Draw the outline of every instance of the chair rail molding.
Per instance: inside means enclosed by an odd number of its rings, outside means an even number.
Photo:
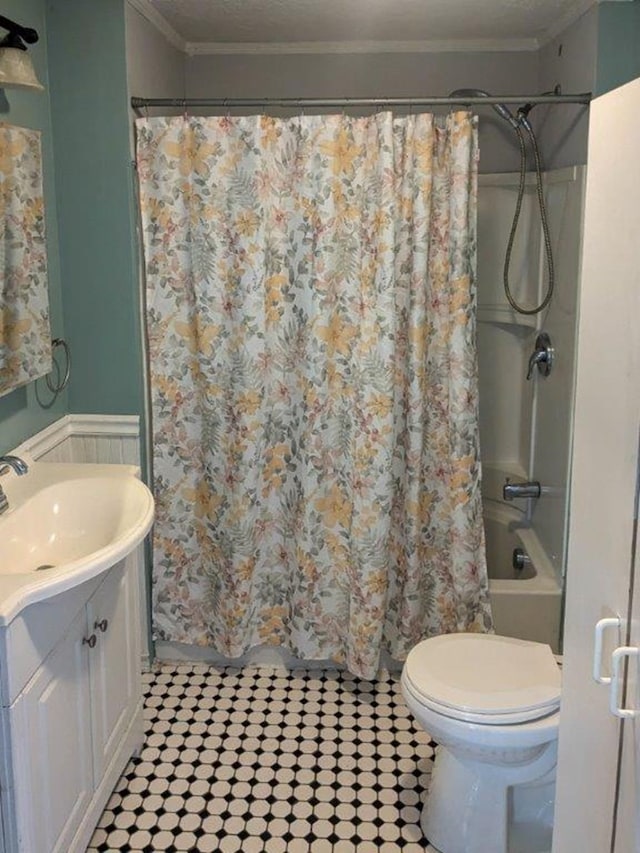
[[[36,461],[117,463],[140,465],[140,418],[136,415],[118,415],[70,414],[61,418],[21,444],[13,451],[18,455],[27,455]]]

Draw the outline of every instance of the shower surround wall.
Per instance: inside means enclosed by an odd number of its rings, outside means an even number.
[[[479,354],[481,450],[483,461],[483,492],[486,499],[501,501],[505,477],[539,480],[544,490],[541,498],[528,507],[526,501],[512,502],[524,512],[531,509],[533,527],[559,579],[563,572],[565,541],[566,507],[571,443],[580,241],[585,167],[573,167],[546,172],[544,182],[555,269],[555,291],[550,305],[541,315],[529,316],[516,314],[507,303],[503,288],[504,255],[517,198],[518,174],[483,175],[479,182],[478,262],[478,346]],[[538,305],[547,289],[546,266],[534,177],[529,174],[510,269],[510,279],[516,299],[525,306]],[[549,332],[556,354],[551,375],[546,379],[535,369],[531,381],[526,380],[528,362],[539,329]]]
[[[539,319],[538,326],[549,334],[556,350],[552,374],[546,380],[539,373],[536,378],[530,470],[531,478],[542,483],[543,495],[535,504],[532,523],[559,577],[564,572],[568,515],[568,498],[572,433],[577,333],[579,266],[581,242],[586,167],[572,167],[547,173],[546,199],[556,272],[556,288],[551,304]]]

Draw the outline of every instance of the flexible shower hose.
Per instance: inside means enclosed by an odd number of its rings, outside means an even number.
[[[532,127],[525,118],[515,128],[518,137],[520,149],[520,181],[517,201],[505,256],[504,269],[504,288],[506,297],[513,310],[524,315],[534,315],[539,313],[549,305],[553,294],[555,283],[555,274],[546,207],[543,193],[540,156],[536,138]],[[526,146],[521,127],[523,124],[530,138],[535,160],[537,197],[540,211],[548,273],[548,284],[547,291],[541,303],[536,308],[525,308],[517,303],[511,291],[509,279],[510,262],[524,195],[526,174]]]

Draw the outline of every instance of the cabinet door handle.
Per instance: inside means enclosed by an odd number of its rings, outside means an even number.
[[[99,630],[103,633],[107,632],[108,624],[108,619],[103,619],[99,621],[95,621],[94,626],[95,630]]]
[[[622,646],[614,651],[612,655],[612,674],[610,686],[610,710],[613,715],[622,718],[633,718],[638,716],[640,712],[636,709],[620,707],[619,700],[621,689],[622,676],[621,671],[622,664],[625,659],[633,660],[635,658],[637,667],[637,662],[640,655],[640,648],[636,647]]]
[[[96,636],[97,635],[93,634],[88,637],[89,638],[85,637],[82,641],[83,645],[87,645],[92,649],[96,646],[97,640]]]
[[[620,642],[621,624],[621,619],[617,616],[600,619],[596,624],[595,629],[594,656],[593,663],[593,678],[597,683],[608,686],[611,682],[611,677],[602,675],[603,640],[605,631],[611,628],[615,628],[618,633],[618,642]]]

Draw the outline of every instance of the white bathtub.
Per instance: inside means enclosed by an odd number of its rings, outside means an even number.
[[[562,592],[553,567],[532,529],[520,526],[523,517],[521,513],[496,501],[486,500],[484,504],[484,513],[490,596],[496,632],[502,635],[548,643],[555,652],[559,652]],[[531,561],[531,565],[521,572],[512,569],[512,555],[515,548],[522,548]]]

